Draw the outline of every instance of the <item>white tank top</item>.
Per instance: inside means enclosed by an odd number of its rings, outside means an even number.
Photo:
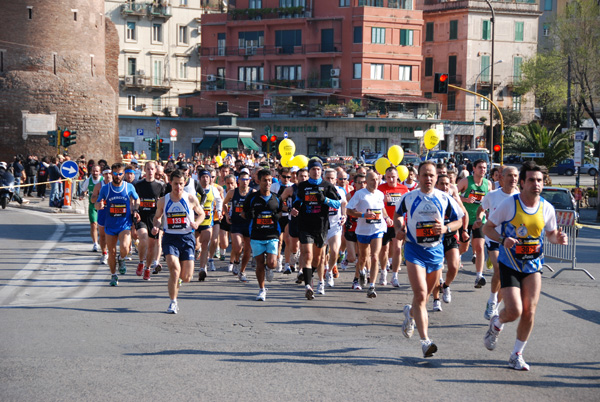
[[[190,177],[189,180],[188,184],[184,187],[184,191],[195,196],[196,194],[195,181],[194,179]]]
[[[187,234],[192,232],[191,222],[194,218],[194,212],[190,208],[188,201],[184,198],[188,196],[188,193],[184,192],[182,198],[176,202],[171,200],[171,193],[165,195],[164,214],[165,218],[163,228],[165,233],[174,234]]]

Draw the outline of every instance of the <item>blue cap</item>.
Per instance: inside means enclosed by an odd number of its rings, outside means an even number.
[[[308,164],[307,169],[309,170],[314,167],[318,167],[322,169],[323,167],[322,163],[318,160],[314,159],[311,159]]]

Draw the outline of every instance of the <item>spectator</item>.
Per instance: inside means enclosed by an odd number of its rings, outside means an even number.
[[[42,197],[42,201],[45,200],[46,186],[47,186],[49,165],[49,161],[48,157],[44,157],[41,162],[38,169],[37,176],[37,189],[36,187],[38,197]]]
[[[15,156],[14,161],[12,165],[13,171],[13,175],[15,179],[15,187],[16,185],[15,193],[20,196],[20,186],[23,181],[24,167],[22,163],[23,161],[23,156],[20,154]]]
[[[26,183],[29,186],[24,189],[24,196],[31,197],[33,191],[35,186],[37,173],[39,166],[39,162],[36,155],[29,155],[25,163]]]
[[[51,187],[49,199],[49,206],[54,207],[59,205],[61,194],[60,183],[56,181],[60,179],[60,171],[58,165],[57,166],[58,160],[57,156],[51,159],[51,163],[48,170],[48,179],[51,183]]]

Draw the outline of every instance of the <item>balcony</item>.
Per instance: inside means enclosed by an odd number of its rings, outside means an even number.
[[[125,77],[123,83],[123,87],[130,89],[136,89],[148,91],[167,91],[171,89],[170,80],[168,79],[158,79],[151,78],[141,75],[131,75]]]
[[[155,3],[142,3],[128,2],[121,5],[120,12],[121,10],[121,15],[125,17],[130,16],[136,16],[141,17],[148,16],[149,19],[152,19],[156,17],[161,17],[167,19],[171,17],[171,10],[170,6],[164,5],[159,5]]]
[[[172,15],[170,6],[162,5],[149,4],[148,7],[148,16],[150,20],[154,18],[160,17],[161,18],[169,19]]]
[[[246,57],[259,56],[276,55],[307,54],[342,53],[341,43],[322,44],[318,44],[308,44],[296,46],[277,46],[269,45],[258,47],[248,47],[246,48],[237,46],[219,47],[201,47],[199,50],[200,57],[229,56],[235,56]]]
[[[423,12],[434,12],[461,9],[476,9],[489,10],[489,7],[484,0],[453,0],[449,1],[445,0],[424,0]],[[493,6],[496,13],[503,11],[516,12],[514,11],[531,12],[538,12],[538,0],[505,0],[503,1],[493,1]]]
[[[241,21],[255,20],[272,19],[306,18],[311,18],[313,12],[305,10],[301,5],[297,7],[264,8],[256,9],[239,9],[233,8],[228,11],[228,20]]]
[[[492,78],[488,75],[489,76],[481,76],[477,84],[478,84],[478,89],[485,88],[490,88],[490,83],[491,85],[490,78]],[[498,87],[501,83],[503,79],[500,75],[494,75],[494,89]]]
[[[522,82],[522,77],[520,76],[511,76],[509,77],[508,78],[506,84],[507,87],[511,88],[518,87]]]
[[[124,80],[124,87],[127,88],[133,89],[135,88],[142,89],[147,86],[146,85],[146,77],[141,75],[129,75],[131,76],[126,76]]]

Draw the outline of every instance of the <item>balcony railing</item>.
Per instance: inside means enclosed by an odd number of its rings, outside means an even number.
[[[312,15],[311,11],[307,11],[304,7],[300,6],[296,7],[265,8],[255,9],[239,9],[233,8],[228,11],[228,20],[238,20],[242,21],[251,20],[274,19],[291,18],[310,18]]]
[[[334,43],[330,44],[308,44],[296,46],[277,46],[269,45],[258,47],[249,47],[247,48],[235,46],[221,47],[200,47],[200,56],[206,57],[211,56],[255,56],[278,55],[301,54],[336,53],[341,53],[342,50],[341,43]]]
[[[139,17],[147,16],[151,19],[157,17],[161,17],[167,19],[172,16],[171,11],[171,7],[164,5],[159,5],[152,3],[142,3],[128,2],[121,5],[121,14],[124,16],[141,16]]]
[[[146,15],[147,11],[147,4],[139,3],[128,3],[130,2],[121,5],[121,14],[124,15],[128,16],[133,15],[142,16]]]

